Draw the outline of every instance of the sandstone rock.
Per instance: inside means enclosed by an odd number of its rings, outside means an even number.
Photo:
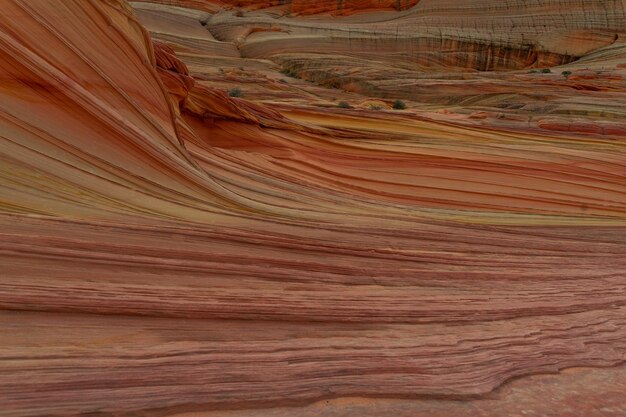
[[[0,20],[0,414],[10,416],[344,416],[583,415],[603,417],[621,412],[626,378],[626,289],[625,98],[621,2],[573,1],[426,1],[398,12],[392,2],[371,2],[345,0],[340,11],[354,15],[340,18],[329,2],[227,2],[189,0],[134,3],[137,15],[124,0],[5,1]],[[396,97],[411,100],[408,111],[372,111],[371,106],[387,107]],[[531,66],[568,63],[547,73],[529,73]],[[312,17],[287,17],[288,9],[302,6],[300,13],[323,13]],[[244,97],[229,97],[227,89],[241,86]],[[349,102],[353,109],[337,109],[339,101]]]

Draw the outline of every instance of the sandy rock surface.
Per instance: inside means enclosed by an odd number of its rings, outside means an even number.
[[[626,405],[626,83],[626,21],[623,1],[542,0],[533,2],[472,0],[370,1],[245,1],[5,0],[0,18],[0,416],[407,416],[621,416]]]

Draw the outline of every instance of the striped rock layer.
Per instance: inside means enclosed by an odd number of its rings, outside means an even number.
[[[4,0],[0,23],[0,416],[12,416],[444,416],[560,415],[619,416],[626,406],[626,170],[624,1],[469,1],[371,2],[346,0],[335,10],[329,2],[258,2],[79,0]],[[407,110],[391,110],[395,99],[406,100]],[[530,71],[556,65],[549,73]]]

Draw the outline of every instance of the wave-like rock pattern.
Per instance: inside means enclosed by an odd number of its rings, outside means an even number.
[[[7,1],[0,16],[0,217],[0,416],[257,415],[464,415],[532,412],[558,416],[566,402],[594,417],[620,409],[626,376],[623,365],[626,349],[626,160],[619,105],[594,110],[595,92],[607,95],[617,104],[625,99],[617,43],[585,56],[590,65],[612,65],[610,73],[579,68],[565,81],[526,73],[513,75],[558,92],[542,104],[580,112],[586,118],[576,126],[554,114],[532,125],[521,118],[522,108],[493,118],[487,106],[503,103],[495,98],[482,98],[483,110],[467,114],[443,108],[421,112],[328,108],[332,94],[372,102],[367,96],[324,90],[298,80],[277,82],[271,62],[242,58],[239,53],[276,36],[335,33],[323,19],[291,20],[271,32],[232,25],[234,18],[257,25],[270,19],[264,11],[239,16],[211,5],[198,9],[142,4],[137,13],[157,39],[153,39],[124,0]],[[505,73],[457,79],[457,88],[491,89],[502,94],[512,87]],[[396,16],[409,20],[419,11],[432,15],[453,5],[426,1]],[[246,64],[253,76],[241,98],[228,96],[219,83],[245,81]],[[345,25],[362,25],[372,15],[355,15]],[[584,92],[572,98],[559,92],[576,86]],[[391,31],[380,21],[366,25]],[[563,369],[615,366],[609,369]]]
[[[218,8],[234,8],[243,8],[247,10],[254,10],[272,8],[282,9],[286,13],[302,15],[313,15],[323,13],[329,13],[335,15],[349,15],[356,12],[388,10],[399,11],[407,10],[417,4],[421,0],[321,0],[317,1],[303,0],[155,0],[137,0],[147,2],[194,9],[199,10],[212,11]]]
[[[465,2],[450,0],[445,2],[426,0],[393,18],[386,16],[376,23],[371,17],[356,18],[337,27],[331,20],[306,21],[286,18],[277,19],[272,15],[222,13],[208,20],[208,28],[220,39],[241,41],[247,27],[272,27],[282,29],[246,40],[244,53],[248,56],[264,56],[282,53],[296,42],[303,52],[333,52],[349,55],[357,54],[374,56],[381,54],[423,64],[433,61],[443,65],[488,70],[551,66],[569,62],[596,49],[610,45],[626,32],[626,16],[623,2],[583,1],[543,1],[532,4],[516,1],[494,3],[490,1],[476,0]],[[288,37],[280,33],[290,33]]]

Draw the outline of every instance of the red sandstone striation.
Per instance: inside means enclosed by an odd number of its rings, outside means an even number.
[[[308,15],[324,13],[329,13],[335,15],[349,15],[356,12],[389,10],[398,11],[407,10],[419,3],[419,0],[321,0],[317,1],[305,0],[155,0],[138,0],[143,2],[160,4],[207,11],[212,11],[218,8],[243,8],[247,10],[255,10],[273,8],[283,8],[286,13],[302,15]]]
[[[122,0],[6,0],[0,20],[0,333],[0,416],[382,416],[618,415],[624,408],[626,337],[626,192],[624,21],[619,2],[573,1],[508,2],[428,0],[400,13],[388,9],[407,2],[343,1],[346,14],[376,4],[381,10],[339,18],[326,1],[297,12],[301,3],[244,2],[241,13],[209,0],[127,3]],[[530,67],[568,62],[548,73],[530,73]],[[310,18],[280,17],[290,12],[327,14]],[[406,99],[409,109],[392,110],[395,98]],[[239,86],[244,97],[230,97],[227,90]]]
[[[329,12],[333,14],[341,15],[345,15],[360,11],[384,10],[386,9],[398,11],[406,10],[417,4],[419,0],[324,0],[313,2],[305,0],[290,0],[290,12],[303,15],[323,13]]]

